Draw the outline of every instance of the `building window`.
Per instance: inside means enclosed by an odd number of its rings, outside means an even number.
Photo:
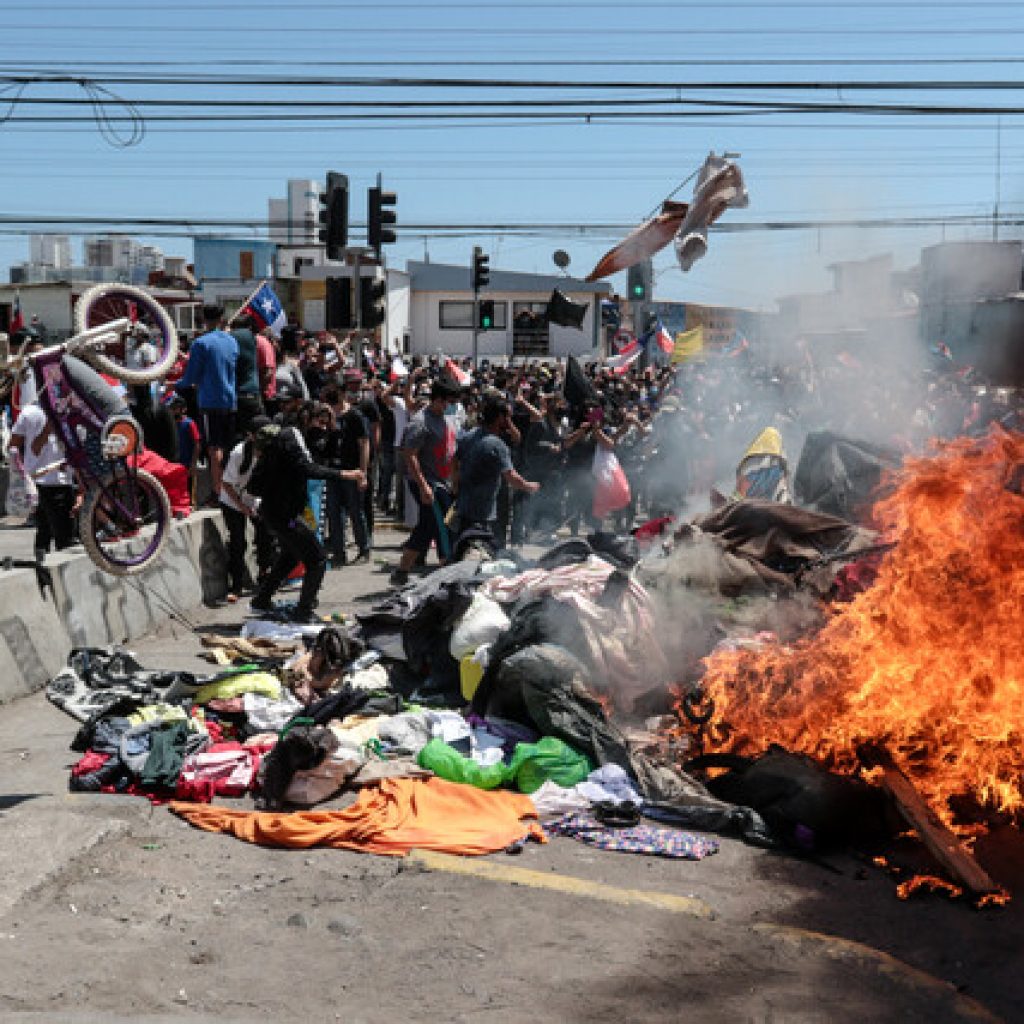
[[[512,355],[527,357],[547,356],[550,350],[548,324],[545,317],[547,302],[515,302],[513,306],[513,340]]]
[[[440,301],[439,306],[439,328],[443,330],[473,330],[473,311],[474,307],[472,301]],[[492,330],[507,330],[507,302],[494,300],[494,321]]]

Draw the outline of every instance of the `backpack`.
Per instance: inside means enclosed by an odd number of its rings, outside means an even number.
[[[265,497],[274,490],[277,463],[279,459],[279,453],[281,430],[275,423],[261,429],[256,438],[256,446],[259,453],[245,489],[251,495],[261,498]]]

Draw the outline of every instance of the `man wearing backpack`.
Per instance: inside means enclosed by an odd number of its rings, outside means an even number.
[[[254,440],[260,455],[246,489],[261,500],[259,516],[278,541],[280,552],[269,572],[261,581],[251,601],[251,611],[258,613],[274,612],[272,597],[300,562],[305,570],[297,607],[287,616],[291,621],[299,623],[315,621],[314,611],[328,561],[326,550],[304,518],[308,494],[307,482],[311,479],[363,481],[362,470],[336,470],[315,463],[295,422],[303,398],[298,389],[285,384],[278,389],[280,422],[260,428]]]

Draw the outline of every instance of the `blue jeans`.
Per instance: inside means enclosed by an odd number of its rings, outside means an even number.
[[[363,494],[355,481],[328,479],[326,492],[330,543],[331,552],[336,559],[342,559],[345,554],[345,543],[346,521],[351,520],[354,538],[360,553],[369,550],[369,540],[363,504]]]

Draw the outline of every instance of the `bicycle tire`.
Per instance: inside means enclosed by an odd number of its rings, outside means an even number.
[[[116,482],[113,475],[104,478],[101,487],[90,488],[79,514],[79,529],[81,541],[89,557],[102,570],[114,576],[126,576],[140,573],[154,563],[161,554],[169,538],[172,519],[172,512],[169,498],[162,484],[149,472],[142,470],[134,470],[134,479],[156,504],[157,518],[155,525],[155,535],[141,554],[122,558],[109,555],[98,539],[96,517],[100,501],[110,486]]]
[[[130,306],[143,315],[148,323],[158,330],[161,343],[158,359],[147,367],[129,367],[96,348],[84,348],[78,353],[100,371],[116,377],[128,384],[143,384],[164,377],[174,364],[178,354],[178,342],[177,331],[167,311],[145,290],[130,285],[118,284],[100,284],[89,288],[76,303],[74,314],[75,332],[80,333],[90,327],[94,327],[127,314]]]

